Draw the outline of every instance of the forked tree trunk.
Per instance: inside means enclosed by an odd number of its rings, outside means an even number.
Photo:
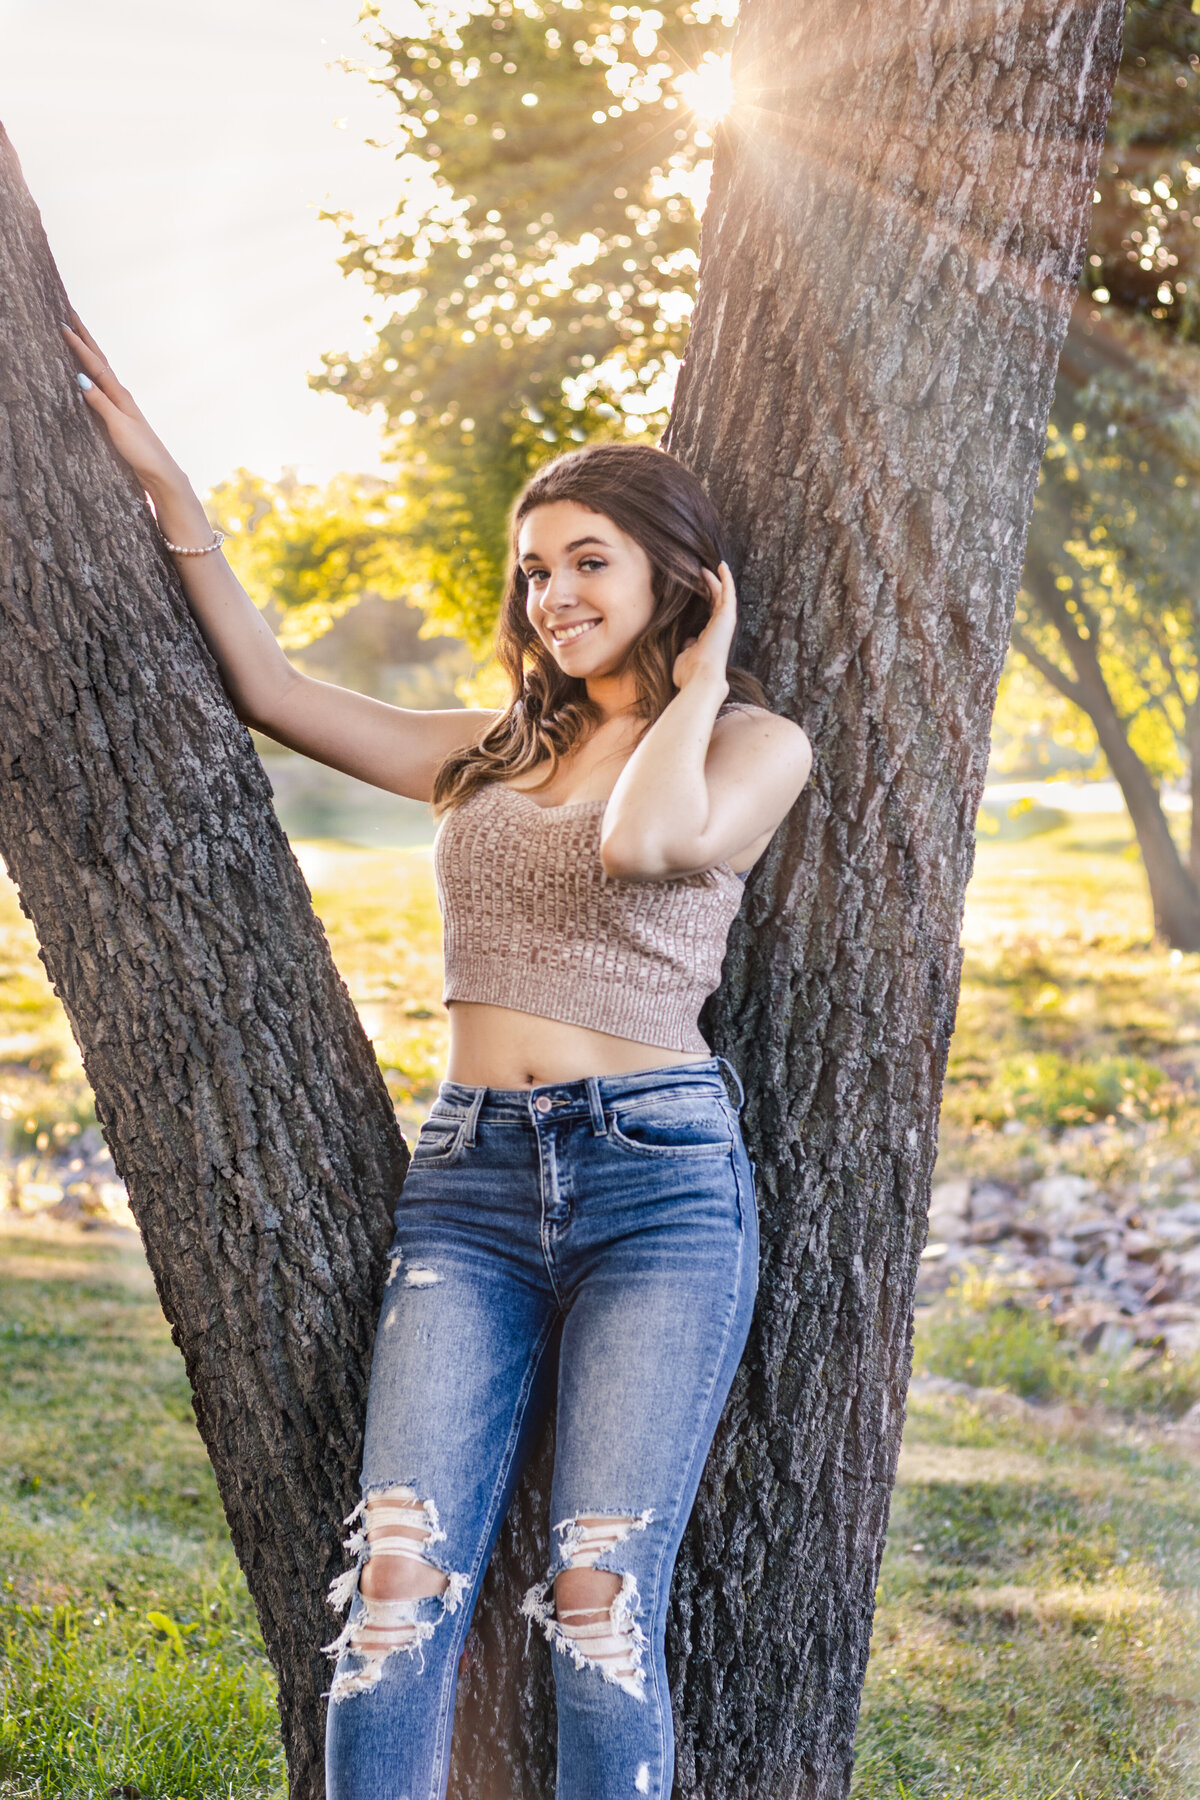
[[[814,782],[753,879],[710,1024],[748,1080],[747,1135],[759,1169],[765,1264],[755,1335],[711,1460],[676,1582],[671,1647],[680,1736],[678,1790],[698,1800],[829,1800],[845,1794],[908,1372],[912,1298],[934,1151],[937,1105],[958,987],[958,935],[992,707],[1118,48],[1120,0],[746,1],[736,54],[743,103],[722,133],[703,249],[701,294],[670,443],[707,478],[731,525],[742,592],[741,654],[816,742]],[[11,161],[1,191],[8,440],[0,451],[0,501],[13,534],[0,661],[0,839],[67,1005],[190,1372],[238,1546],[283,1677],[294,1794],[318,1792],[314,1658],[337,1514],[351,1476],[388,1202],[401,1162],[383,1094],[268,807],[263,777],[223,699],[139,508],[81,416],[55,336],[60,291]],[[553,1790],[545,1650],[525,1655],[517,1600],[544,1560],[544,1454],[513,1508],[471,1641],[456,1736],[456,1800],[543,1800]]]

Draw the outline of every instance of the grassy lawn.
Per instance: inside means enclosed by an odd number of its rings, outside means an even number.
[[[986,1399],[916,1395],[912,1398],[882,1573],[858,1746],[854,1800],[1184,1800],[1199,1790],[1195,1720],[1200,1698],[1196,1597],[1200,1574],[1200,1507],[1196,1461],[1151,1429],[1131,1430],[1102,1415],[995,1413]]]
[[[3,1644],[0,1717],[0,1795],[141,1796],[161,1800],[259,1796],[282,1790],[274,1687],[242,1576],[232,1554],[213,1478],[194,1424],[187,1383],[138,1244],[132,1232],[93,1231],[8,1217],[0,1239],[0,1633]]]
[[[1161,1363],[1131,1384],[1095,1382],[1047,1321],[959,1292],[920,1309],[917,1370],[883,1571],[860,1733],[854,1800],[1187,1800],[1200,1792],[1196,1723],[1200,1697],[1200,1439],[1171,1425],[1191,1396],[1192,1372]],[[282,1793],[272,1682],[191,1414],[186,1381],[132,1236],[0,1214],[0,1631],[0,1795],[192,1800]],[[1078,819],[1039,838],[981,844],[968,910],[963,1000],[947,1092],[940,1171],[1018,1180],[1066,1169],[1146,1188],[1187,1164],[1199,1176],[1200,957],[1171,957],[1150,942],[1143,880],[1121,821]],[[301,847],[307,877],[408,1129],[433,1091],[444,1054],[437,921],[427,852],[353,852],[327,845]],[[12,1153],[28,1153],[33,1180],[37,1137],[86,1117],[87,1089],[10,890],[0,889],[0,1088]]]

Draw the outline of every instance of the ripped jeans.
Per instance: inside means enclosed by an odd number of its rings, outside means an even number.
[[[673,1781],[673,1730],[663,1648],[670,1577],[710,1443],[748,1334],[758,1272],[753,1173],[717,1058],[633,1073],[507,1091],[443,1082],[406,1174],[372,1368],[357,1529],[346,1545],[356,1564],[332,1586],[331,1601],[350,1606],[330,1693],[326,1737],[327,1800],[440,1800],[445,1792],[458,1665],[480,1583],[521,1468],[551,1404],[556,1407],[556,1451],[550,1507],[553,1559],[545,1571],[532,1570],[522,1611],[551,1643],[558,1705],[557,1800],[667,1800]],[[419,1577],[415,1598],[367,1598],[360,1590],[361,1569],[376,1558]],[[580,1606],[557,1578],[572,1570],[608,1572],[605,1606]]]

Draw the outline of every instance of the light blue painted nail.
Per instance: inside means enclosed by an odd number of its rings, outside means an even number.
[[[75,376],[80,387],[85,390],[90,390],[94,385],[90,379],[84,373],[80,372]]]

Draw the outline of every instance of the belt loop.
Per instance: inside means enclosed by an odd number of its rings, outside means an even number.
[[[739,1074],[730,1061],[723,1056],[718,1056],[717,1060],[730,1074],[736,1087],[738,1097],[736,1110],[740,1113],[744,1104],[745,1098],[744,1089]]]
[[[466,1117],[463,1141],[466,1146],[474,1149],[476,1140],[475,1133],[479,1113],[488,1091],[485,1085],[476,1088]]]
[[[607,1134],[607,1127],[599,1087],[598,1077],[588,1076],[585,1081],[594,1136],[603,1136]]]

